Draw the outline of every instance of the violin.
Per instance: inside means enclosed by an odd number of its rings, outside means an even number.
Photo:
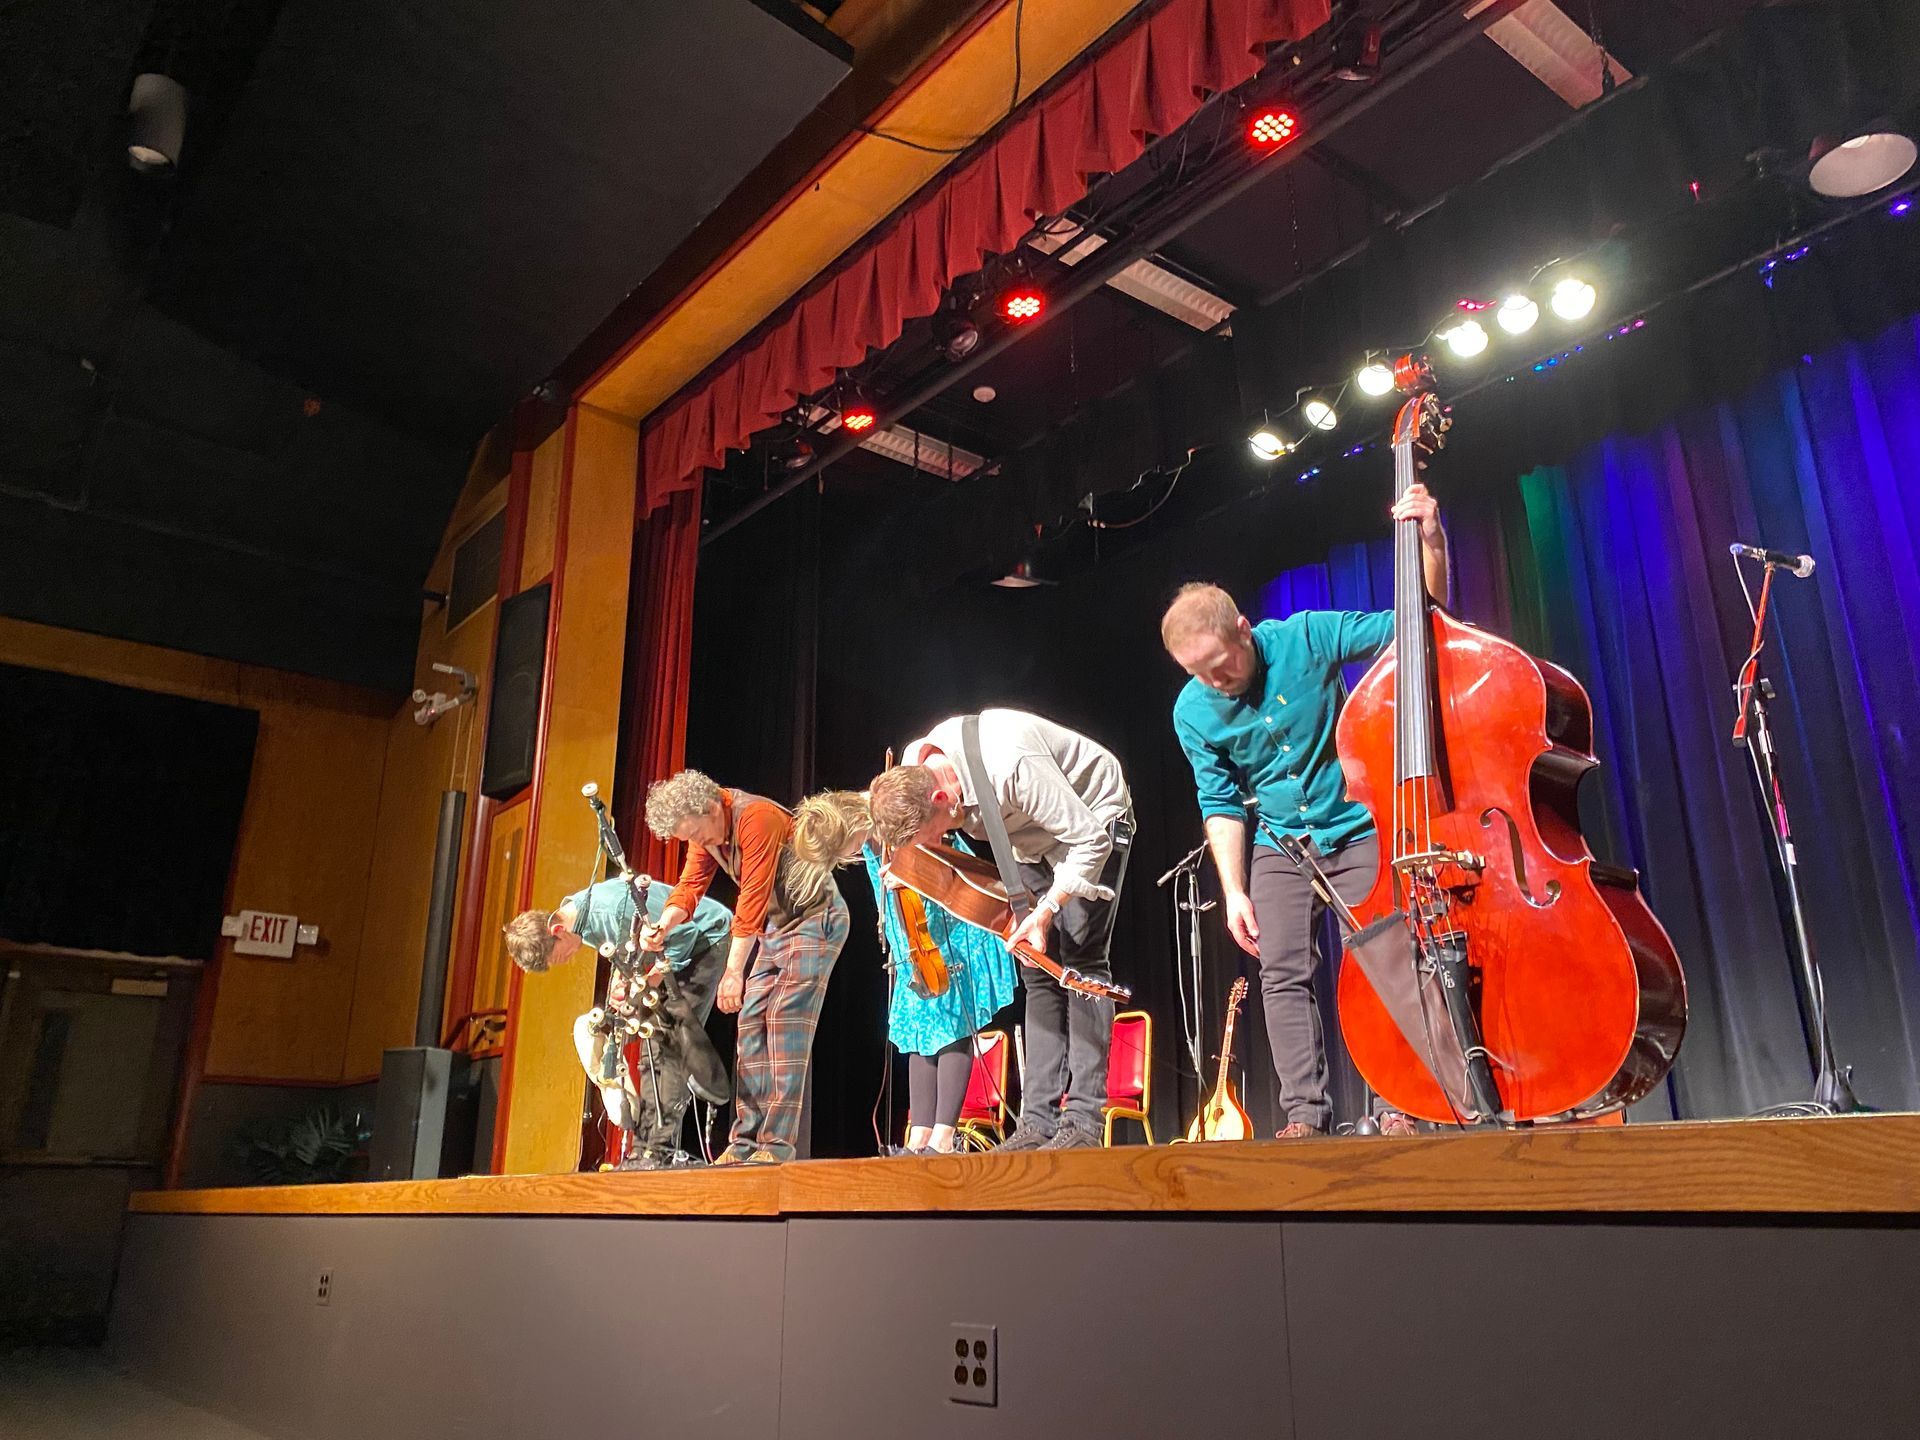
[[[1361,1074],[1388,1104],[1424,1120],[1499,1124],[1606,1114],[1645,1096],[1667,1075],[1686,1030],[1686,989],[1675,947],[1639,892],[1637,873],[1598,862],[1582,834],[1575,796],[1580,779],[1594,768],[1592,702],[1572,675],[1452,616],[1426,593],[1418,521],[1396,521],[1394,642],[1355,689],[1336,723],[1336,744],[1350,794],[1370,810],[1380,837],[1380,865],[1370,893],[1352,909],[1361,929],[1349,938],[1337,985],[1337,1010],[1348,1050]],[[1407,356],[1395,369],[1405,400],[1394,425],[1395,497],[1403,496],[1447,429],[1425,360]]]
[[[923,900],[920,895],[909,889],[898,889],[887,892],[908,940],[913,989],[924,998],[934,998],[946,993],[950,980],[946,959],[931,935]]]
[[[913,892],[941,906],[956,917],[1008,939],[1018,925],[998,871],[992,863],[943,844],[901,846],[887,858],[885,873]],[[1081,996],[1125,1003],[1131,999],[1131,989],[1081,973],[1022,942],[1009,946],[1017,959],[1051,976],[1066,989]]]

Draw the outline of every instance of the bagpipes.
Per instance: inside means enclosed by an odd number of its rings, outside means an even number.
[[[588,1013],[589,1030],[606,1038],[600,1063],[602,1084],[616,1084],[627,1043],[636,1041],[676,1045],[684,1058],[693,1090],[711,1104],[724,1104],[732,1097],[725,1066],[704,1027],[686,1005],[673,972],[662,955],[641,948],[642,933],[648,922],[647,900],[652,878],[633,871],[596,783],[588,782],[581,790],[596,818],[600,853],[617,869],[632,905],[632,916],[625,942],[605,941],[598,952],[623,982],[627,997],[625,1005],[606,1004]]]

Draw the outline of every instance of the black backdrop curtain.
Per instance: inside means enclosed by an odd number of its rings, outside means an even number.
[[[210,958],[217,942],[230,866],[249,780],[258,723],[258,712],[148,692],[43,670],[0,665],[0,934],[11,940],[139,954]]]

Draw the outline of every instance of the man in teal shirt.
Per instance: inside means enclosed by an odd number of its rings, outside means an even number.
[[[665,933],[660,960],[673,972],[679,997],[675,1024],[663,1043],[645,1042],[642,1071],[637,1077],[621,1064],[612,1083],[602,1080],[606,1039],[590,1024],[590,1013],[575,1020],[574,1041],[590,1078],[599,1087],[610,1120],[633,1135],[628,1158],[634,1168],[657,1168],[677,1151],[692,1078],[717,1068],[708,1085],[724,1079],[724,1065],[706,1053],[695,1053],[699,1041],[684,1028],[703,1025],[711,1010],[731,938],[732,912],[723,904],[703,898],[686,922]],[[551,913],[531,909],[516,917],[504,930],[509,955],[525,972],[542,973],[571,959],[584,948],[595,954],[604,944],[624,945],[631,932],[636,907],[624,881],[610,878],[564,899]],[[669,886],[654,880],[645,891],[646,919],[657,923],[672,891]],[[607,1004],[621,1007],[628,999],[628,986],[618,970],[609,979]]]
[[[1188,584],[1179,591],[1162,620],[1162,638],[1169,653],[1191,676],[1172,709],[1175,730],[1193,770],[1206,834],[1219,872],[1230,934],[1245,951],[1257,957],[1268,1036],[1287,1121],[1279,1138],[1325,1134],[1331,1125],[1324,1040],[1312,982],[1322,907],[1296,866],[1263,836],[1256,839],[1249,866],[1247,840],[1249,801],[1272,831],[1298,837],[1314,852],[1337,892],[1351,903],[1365,897],[1378,872],[1378,844],[1368,810],[1348,798],[1335,744],[1335,728],[1344,695],[1342,667],[1377,656],[1392,642],[1393,613],[1309,611],[1252,626],[1225,590],[1211,584]],[[1448,585],[1447,543],[1435,500],[1416,483],[1391,511],[1395,520],[1420,525],[1425,578],[1430,593],[1444,600]],[[1385,1133],[1412,1133],[1408,1117],[1390,1111],[1379,1118]]]

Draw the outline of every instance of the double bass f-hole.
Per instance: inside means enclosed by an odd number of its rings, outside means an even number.
[[[1557,902],[1562,894],[1559,880],[1548,880],[1544,887],[1545,899],[1536,898],[1527,869],[1527,861],[1518,826],[1511,815],[1497,807],[1489,807],[1479,816],[1482,828],[1493,829],[1495,816],[1504,822],[1506,837],[1509,844],[1514,881],[1523,899],[1535,909],[1545,909]]]

